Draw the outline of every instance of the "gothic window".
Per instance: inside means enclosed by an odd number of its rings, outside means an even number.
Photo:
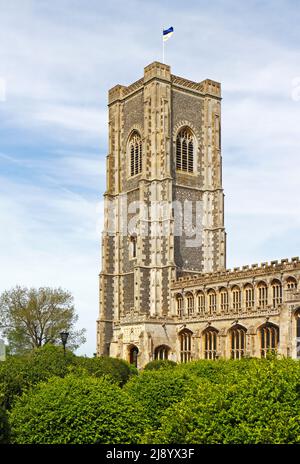
[[[236,310],[240,309],[241,307],[241,291],[239,287],[238,286],[234,286],[232,289],[232,297],[233,309]]]
[[[194,169],[194,138],[192,133],[190,129],[186,127],[181,130],[178,134],[176,140],[176,170],[192,173]]]
[[[184,330],[179,333],[180,342],[180,346],[181,362],[183,363],[187,362],[191,360],[191,352],[192,336],[192,332],[187,329]]]
[[[138,174],[141,173],[142,169],[142,141],[141,137],[137,131],[134,131],[131,136],[129,143],[130,163],[130,175],[133,176]]]
[[[177,295],[176,299],[177,309],[177,313],[179,317],[182,317],[183,315],[183,299],[182,295],[178,294],[180,295]]]
[[[282,303],[282,286],[280,281],[276,279],[272,281],[272,296],[273,308],[275,308],[280,304]]]
[[[169,353],[170,349],[169,347],[165,345],[161,345],[156,348],[154,352],[154,359],[157,360],[167,360],[168,358]]]
[[[289,290],[296,289],[297,287],[297,282],[295,278],[291,277],[289,277],[286,282],[286,288]]]
[[[266,308],[268,304],[268,288],[265,282],[260,282],[258,285],[258,306],[261,308]]]
[[[246,334],[246,329],[239,325],[235,325],[230,331],[231,343],[231,358],[234,359],[240,359],[245,356]]]
[[[254,289],[252,285],[250,284],[246,284],[244,289],[245,291],[245,305],[247,309],[252,308],[254,305]]]
[[[198,309],[199,314],[204,315],[205,311],[205,296],[203,292],[201,291],[197,293]]]
[[[220,291],[220,308],[222,312],[227,312],[228,310],[229,305],[228,304],[228,293],[226,288],[222,288]]]
[[[278,346],[279,340],[279,327],[275,325],[270,323],[266,323],[260,328],[261,348],[261,357],[266,357],[268,352],[276,352]]]
[[[189,316],[193,314],[194,314],[194,297],[192,293],[188,293],[186,297],[187,301],[187,312]]]
[[[209,290],[208,294],[209,306],[209,313],[211,314],[216,312],[216,292],[213,290]]]
[[[218,331],[213,328],[209,328],[204,331],[204,355],[205,359],[216,359],[217,355],[217,339]]]

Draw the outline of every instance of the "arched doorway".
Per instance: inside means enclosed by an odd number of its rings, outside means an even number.
[[[131,346],[129,350],[129,360],[130,364],[135,365],[133,366],[137,367],[137,359],[139,351],[139,349],[135,346]]]

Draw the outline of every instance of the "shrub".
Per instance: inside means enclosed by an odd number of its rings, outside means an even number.
[[[108,375],[121,386],[125,384],[133,375],[137,375],[137,369],[125,361],[121,359],[113,358],[109,357],[105,357],[87,358],[81,357],[76,359],[76,365],[83,368],[88,374],[96,377],[100,377],[104,375]]]
[[[12,442],[22,444],[90,444],[95,443],[106,444],[137,443],[146,425],[143,410],[136,400],[131,399],[127,393],[109,379],[85,376],[81,378],[73,375],[69,375],[63,379],[54,377],[47,383],[42,383],[29,392],[17,399],[10,413],[10,420],[12,432]]]
[[[7,415],[4,409],[0,407],[0,444],[5,444],[9,442],[10,430]]]
[[[300,398],[299,389],[300,381],[298,364],[291,360],[276,361],[260,360],[254,360],[247,364],[227,363],[234,371],[232,378],[224,384],[217,384],[203,378],[198,385],[197,389],[179,403],[173,404],[165,413],[161,420],[160,429],[150,438],[155,443],[182,444],[218,444],[291,443],[300,443]],[[145,437],[145,441],[150,439]]]
[[[139,376],[132,379],[124,387],[127,392],[136,400],[140,402],[143,406],[150,424],[155,428],[159,426],[161,417],[167,408],[174,403],[181,401],[187,392],[194,388],[195,378],[185,372],[181,372],[175,368],[173,369],[162,369],[147,371],[143,371]]]
[[[155,370],[163,368],[165,369],[168,368],[172,368],[176,366],[177,364],[177,363],[171,360],[154,360],[145,365],[145,370]]]

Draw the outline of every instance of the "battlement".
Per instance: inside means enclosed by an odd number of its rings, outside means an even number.
[[[206,79],[200,82],[196,82],[171,74],[171,70],[170,66],[159,62],[153,62],[144,68],[144,76],[128,86],[118,84],[109,90],[109,105],[118,101],[123,100],[129,96],[142,89],[145,84],[154,79],[162,80],[171,83],[172,86],[199,93],[203,96],[208,95],[220,98],[221,96],[221,84],[210,79]]]
[[[261,263],[260,265],[256,263],[251,265],[247,265],[226,270],[212,273],[197,274],[181,277],[173,281],[172,286],[173,288],[182,287],[182,284],[189,285],[202,285],[211,282],[211,283],[226,280],[230,280],[248,278],[249,276],[253,277],[267,274],[277,272],[291,271],[295,269],[300,270],[300,261],[299,257],[293,257],[290,259],[287,258],[279,260],[274,260],[269,263],[265,262]]]

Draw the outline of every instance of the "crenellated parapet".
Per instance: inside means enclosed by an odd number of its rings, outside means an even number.
[[[231,281],[249,279],[253,280],[262,277],[276,274],[289,273],[293,274],[293,271],[300,271],[300,261],[299,257],[294,257],[290,259],[275,260],[270,262],[264,262],[259,265],[257,263],[234,268],[219,272],[189,275],[180,277],[172,282],[172,289],[192,286],[193,287],[198,285],[201,286],[209,284],[217,284],[224,281]]]
[[[198,94],[202,97],[210,96],[219,99],[221,98],[221,84],[210,79],[206,79],[200,82],[193,81],[171,74],[170,66],[159,62],[154,62],[144,68],[144,76],[128,86],[120,85],[119,84],[110,89],[108,103],[110,105],[131,97],[136,93],[142,91],[145,85],[153,80],[158,80],[170,83],[174,88],[192,91]]]

